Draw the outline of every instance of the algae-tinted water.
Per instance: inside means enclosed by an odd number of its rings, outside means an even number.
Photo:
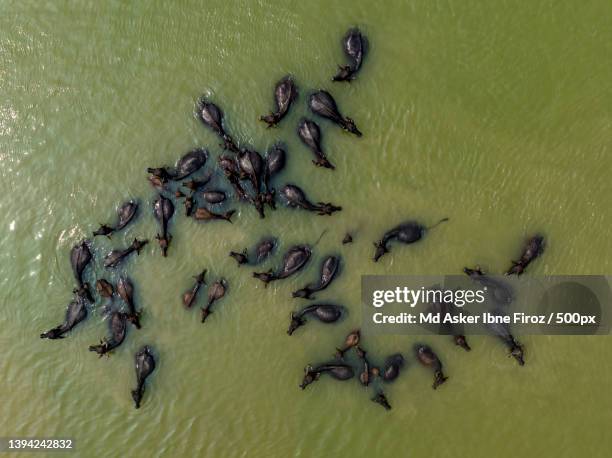
[[[305,364],[327,360],[351,328],[359,325],[360,274],[450,274],[475,263],[501,273],[517,255],[526,236],[541,230],[549,241],[546,254],[529,268],[529,273],[610,273],[612,130],[611,2],[264,2],[3,2],[0,6],[0,263],[1,435],[74,436],[79,456],[201,456],[221,457],[320,456],[499,456],[607,456],[610,447],[612,356],[609,338],[524,337],[527,364],[520,369],[495,339],[472,337],[472,353],[464,353],[445,337],[424,339],[439,352],[450,378],[437,392],[430,388],[432,376],[411,359],[403,376],[386,391],[394,410],[385,412],[356,381],[340,383],[325,378],[302,393],[298,387]],[[301,185],[313,199],[341,204],[344,210],[328,218],[282,208],[260,221],[252,208],[240,205],[234,223],[196,224],[178,214],[170,228],[174,236],[168,259],[162,259],[154,241],[126,266],[136,286],[143,330],[130,329],[125,343],[109,358],[99,359],[86,349],[107,333],[101,305],[66,340],[46,341],[37,335],[61,321],[73,284],[68,258],[70,247],[112,216],[115,206],[131,197],[142,199],[139,221],[111,240],[96,239],[97,261],[112,247],[127,245],[135,236],[153,238],[158,230],[150,210],[155,194],[145,179],[146,166],[169,164],[192,147],[206,145],[215,158],[220,152],[217,139],[192,116],[198,96],[208,94],[226,110],[228,128],[239,141],[263,151],[277,140],[284,140],[289,150],[288,168],[279,179]],[[280,237],[281,251],[296,242],[314,242],[326,228],[309,268],[294,278],[264,289],[247,268],[237,268],[227,252],[254,244],[263,234]],[[309,90],[320,87],[332,90],[343,112],[354,118],[365,135],[359,140],[322,121],[324,145],[337,171],[316,169],[294,132]],[[332,252],[343,256],[343,274],[318,298],[346,305],[350,316],[336,327],[312,322],[289,338],[285,333],[290,312],[302,303],[289,293],[313,279],[321,257]],[[371,262],[373,239],[403,219],[416,218],[428,224],[448,215],[451,221],[431,232],[421,244],[396,249],[376,265]],[[204,326],[197,311],[184,311],[179,296],[204,267],[212,279],[225,276],[231,288]],[[370,50],[358,79],[349,86],[328,81],[343,57],[338,40],[355,23],[369,36]],[[302,97],[280,128],[267,130],[256,118],[272,108],[273,83],[288,72],[294,74]],[[133,407],[129,391],[135,387],[133,353],[146,342],[155,348],[159,362],[138,412]],[[364,338],[364,344],[376,360],[398,350],[410,357],[415,338],[407,336]],[[355,244],[339,245],[346,230],[354,231]]]

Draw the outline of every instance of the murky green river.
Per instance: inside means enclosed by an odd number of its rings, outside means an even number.
[[[362,336],[372,358],[378,361],[399,350],[410,359],[402,378],[385,390],[394,409],[386,413],[356,381],[341,383],[325,378],[302,393],[298,386],[306,364],[328,360],[349,330],[360,325],[360,275],[365,274],[450,274],[477,263],[492,272],[502,272],[518,254],[525,237],[539,230],[548,238],[547,252],[528,271],[539,274],[610,274],[612,209],[612,5],[609,1],[475,2],[442,1],[328,2],[304,2],[70,2],[0,1],[0,372],[0,436],[66,436],[75,438],[76,456],[346,457],[609,457],[612,416],[612,350],[609,337],[523,337],[527,365],[518,367],[498,341],[486,336],[471,337],[472,353],[465,353],[445,337],[422,338],[440,354],[450,379],[439,391],[431,390],[431,373],[414,363],[411,336]],[[192,222],[177,208],[169,257],[163,260],[154,241],[116,273],[104,274],[100,261],[110,249],[127,245],[135,236],[153,238],[158,230],[150,208],[156,192],[146,180],[145,167],[169,164],[194,146],[208,146],[214,159],[220,152],[217,138],[193,117],[195,100],[206,93],[226,111],[226,126],[239,142],[263,151],[279,139],[288,145],[288,166],[275,183],[295,182],[314,199],[342,204],[343,211],[327,218],[283,207],[260,221],[253,208],[238,203],[234,224]],[[128,329],[127,341],[108,358],[99,359],[87,349],[107,333],[102,300],[96,302],[89,317],[64,340],[39,340],[39,333],[61,322],[74,282],[69,263],[69,249],[103,222],[113,220],[115,206],[130,198],[140,198],[142,211],[136,223],[111,239],[95,239],[96,266],[87,279],[129,272],[136,286],[136,301],[143,310],[143,330]],[[264,234],[279,237],[282,251],[296,242],[314,243],[325,228],[308,270],[266,289],[226,254],[253,244]],[[316,169],[295,134],[296,122],[306,113],[305,94],[318,87],[332,90],[342,110],[354,119],[365,135],[360,140],[322,121],[323,143],[337,171]],[[286,336],[289,312],[304,304],[289,293],[314,278],[321,258],[331,252],[342,256],[344,268],[337,281],[317,298],[346,305],[350,315],[336,326],[310,323],[291,337]],[[418,245],[399,248],[374,265],[372,241],[392,225],[410,217],[431,223],[446,215],[451,219]],[[179,297],[203,267],[212,278],[226,277],[230,291],[203,326],[197,310],[185,311]],[[358,79],[350,85],[329,82],[343,56],[339,42],[347,27],[358,24],[370,40],[370,50]],[[256,119],[271,109],[273,83],[288,72],[294,75],[302,95],[278,129],[268,129]],[[129,393],[135,383],[133,353],[145,343],[155,348],[159,365],[148,385],[141,410],[135,410]],[[354,245],[339,244],[347,229],[355,234]],[[264,268],[278,264],[277,255]]]

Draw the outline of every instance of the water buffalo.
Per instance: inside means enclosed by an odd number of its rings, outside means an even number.
[[[430,289],[434,291],[439,291],[439,299],[435,299],[427,308],[426,311],[440,317],[440,333],[446,335],[451,335],[455,344],[467,351],[471,350],[466,338],[463,334],[463,325],[459,324],[450,323],[446,321],[446,317],[450,316],[454,316],[459,308],[452,302],[442,299],[444,291],[437,285]]]
[[[130,392],[135,403],[135,407],[137,410],[140,406],[141,400],[145,390],[145,381],[155,369],[156,363],[150,347],[144,346],[135,354],[135,366],[137,381],[137,385],[136,389]]]
[[[241,252],[230,251],[229,256],[236,260],[239,266],[243,264],[249,264],[248,251],[246,248]]]
[[[105,279],[103,277],[102,279],[98,279],[96,282],[96,290],[101,297],[110,298],[112,297],[114,293],[114,289],[112,284]]]
[[[193,193],[205,187],[209,182],[211,178],[212,177],[208,176],[201,180],[193,179],[183,182],[182,185],[192,191],[192,193]]]
[[[209,190],[211,191],[206,191],[201,194],[205,201],[211,204],[216,204],[221,203],[225,201],[227,197],[225,193],[225,192],[218,190]]]
[[[298,297],[308,299],[316,299],[312,294],[323,290],[329,286],[338,272],[340,263],[339,257],[334,256],[329,256],[323,260],[321,267],[320,277],[317,284],[308,284],[303,288],[291,293],[294,298]]]
[[[342,381],[348,380],[354,377],[354,371],[352,367],[346,364],[340,363],[332,362],[319,365],[315,367],[308,365],[305,369],[305,375],[301,384],[299,385],[302,390],[315,381],[319,379],[321,374],[328,374],[334,379]]]
[[[469,345],[465,336],[460,334],[456,334],[458,335],[453,335],[454,344],[462,348],[467,351],[471,351],[471,347]]]
[[[167,257],[167,251],[172,237],[168,230],[168,224],[174,213],[174,205],[169,199],[160,194],[157,200],[155,200],[153,208],[155,218],[161,226],[162,230],[162,235],[157,234],[156,237],[159,243],[163,257]]]
[[[309,315],[318,320],[324,323],[332,323],[337,321],[345,312],[345,308],[339,305],[323,304],[313,304],[302,309],[297,312],[294,312],[290,314],[291,322],[287,334],[291,336],[296,329],[306,324],[307,321],[305,317]]]
[[[394,380],[400,375],[400,370],[404,364],[404,357],[399,353],[390,356],[386,359],[383,368],[382,373],[382,377],[384,381],[389,382]]]
[[[110,236],[114,231],[114,227],[101,223],[99,227],[96,231],[94,231],[92,235],[95,237],[96,236],[106,236],[110,238]]]
[[[201,221],[222,220],[232,223],[231,218],[235,212],[235,210],[230,210],[223,213],[216,213],[209,210],[205,207],[198,207],[195,211],[193,215],[194,219]]]
[[[442,364],[438,357],[431,348],[426,345],[418,344],[414,348],[418,361],[423,365],[432,368],[434,371],[434,382],[432,386],[434,390],[440,385],[445,382],[448,378],[443,375],[442,368]]]
[[[116,267],[128,257],[132,253],[136,251],[139,255],[141,250],[148,242],[148,240],[139,240],[135,238],[130,246],[125,249],[116,249],[107,254],[104,260],[104,267],[108,268],[112,268]]]
[[[268,237],[263,239],[256,245],[254,249],[255,255],[255,259],[254,264],[257,265],[261,263],[270,256],[270,255],[274,250],[277,244],[277,239]]]
[[[361,138],[362,135],[351,118],[343,116],[340,112],[334,99],[328,91],[320,90],[310,95],[308,102],[310,108],[312,112],[320,116],[328,119],[339,126],[343,129]]]
[[[197,116],[202,122],[206,126],[213,130],[223,141],[223,147],[238,154],[239,150],[231,136],[227,134],[223,126],[223,121],[224,115],[221,109],[216,105],[208,101],[203,97],[198,101],[197,108]]]
[[[222,298],[225,294],[227,290],[227,283],[225,279],[220,279],[222,280],[215,281],[210,287],[208,291],[208,301],[206,306],[201,309],[201,322],[204,323],[209,315],[212,313],[211,306],[212,308],[213,303]]]
[[[208,269],[204,269],[201,273],[193,278],[196,280],[194,286],[189,290],[184,293],[182,297],[183,303],[187,308],[191,308],[195,301],[196,301],[197,295],[202,285],[206,285],[205,277]]]
[[[196,205],[195,200],[192,196],[187,196],[184,201],[185,212],[185,216],[188,217],[192,216],[195,205]]]
[[[264,193],[262,194],[263,202],[269,205],[272,209],[276,208],[274,199],[275,195],[275,191],[270,182],[273,176],[277,174],[285,167],[286,161],[286,151],[281,145],[276,144],[266,153],[264,171],[262,182],[263,183]]]
[[[354,79],[361,66],[365,52],[366,44],[365,39],[358,28],[352,28],[347,33],[343,39],[342,43],[344,52],[349,60],[349,65],[339,66],[339,72],[331,79],[334,81],[350,81]]]
[[[128,257],[132,253],[136,251],[139,255],[141,250],[148,242],[148,240],[139,240],[135,238],[132,243],[128,248],[124,249],[116,249],[107,254],[104,260],[104,267],[108,268],[112,268],[116,267]]]
[[[350,332],[345,339],[344,347],[336,349],[336,357],[343,358],[345,353],[352,348],[357,346],[360,341],[360,331],[361,330],[357,329]]]
[[[283,264],[280,270],[275,273],[271,270],[259,273],[255,272],[253,274],[254,277],[262,281],[266,286],[272,281],[274,281],[287,278],[302,269],[310,258],[312,252],[309,246],[305,245],[298,245],[290,248],[286,253],[283,259]]]
[[[236,159],[228,156],[220,156],[218,160],[219,166],[223,172],[226,178],[232,186],[237,197],[241,200],[243,200],[253,205],[259,213],[260,217],[264,217],[262,199],[257,195],[254,197],[249,194],[241,182],[242,175],[243,175]]]
[[[395,240],[401,243],[410,244],[417,242],[424,236],[427,231],[436,227],[440,224],[449,220],[449,218],[443,218],[432,226],[426,227],[418,222],[414,221],[408,221],[399,225],[384,233],[383,237],[378,241],[373,244],[376,248],[374,258],[374,262],[377,262],[384,254],[389,252],[387,245],[391,240]]]
[[[519,260],[517,261],[512,261],[513,265],[506,273],[508,275],[516,274],[517,275],[521,275],[530,263],[541,255],[544,250],[544,238],[540,235],[536,235],[529,239]]]
[[[147,172],[153,177],[157,178],[160,184],[165,184],[172,179],[172,170],[168,167],[157,167],[153,168],[147,168]]]
[[[157,176],[152,175],[147,178],[151,185],[157,190],[161,192],[163,191],[167,191],[168,187],[165,181],[161,179]]]
[[[241,178],[249,180],[256,195],[259,195],[264,173],[264,168],[265,166],[263,157],[256,151],[247,149],[243,149],[238,155],[238,160],[237,162]]]
[[[171,178],[176,181],[181,180],[196,172],[204,166],[208,158],[208,151],[203,148],[198,148],[189,152],[178,160],[174,169],[171,174]]]
[[[232,186],[237,197],[242,200],[246,201],[253,205],[261,217],[263,214],[263,205],[262,200],[251,196],[246,190],[241,183],[239,167],[235,158],[221,155],[218,159],[219,166],[223,172],[225,177]]]
[[[331,203],[318,202],[316,205],[308,200],[303,190],[297,186],[292,184],[287,184],[281,189],[280,193],[287,202],[290,207],[301,208],[308,211],[315,212],[319,215],[330,215],[337,211],[341,211],[343,207],[336,206]]]
[[[83,275],[85,269],[89,264],[93,257],[88,245],[89,245],[89,240],[83,240],[72,248],[70,254],[70,260],[74,276],[80,288],[84,286]]]
[[[134,295],[134,288],[132,283],[128,277],[121,276],[117,283],[117,291],[122,300],[124,301],[128,308],[128,312],[126,315],[126,319],[131,323],[138,329],[142,328],[141,327],[140,320],[140,312],[136,310],[133,297]]]
[[[328,168],[333,170],[335,167],[327,158],[321,147],[321,135],[319,126],[314,122],[306,118],[302,118],[299,123],[297,133],[302,142],[311,150],[315,157],[315,158],[312,162],[317,166]]]
[[[41,338],[56,339],[64,338],[65,334],[74,328],[77,324],[86,319],[87,315],[87,304],[89,300],[86,293],[82,290],[75,290],[75,294],[74,298],[67,307],[64,322],[58,326],[45,332],[40,335]]]
[[[524,366],[524,350],[522,345],[518,343],[510,331],[508,324],[495,322],[496,323],[489,323],[487,326],[492,333],[496,336],[506,345],[509,350],[509,356],[514,357],[520,366]],[[492,313],[498,315],[505,313],[495,309]]]
[[[241,252],[230,251],[229,256],[235,259],[239,266],[243,264],[250,264],[257,265],[263,262],[274,250],[277,242],[275,238],[263,238],[254,248],[254,260],[250,260],[248,251],[246,248]]]
[[[109,352],[121,345],[125,338],[127,331],[127,314],[117,311],[111,313],[109,324],[110,337],[101,340],[99,345],[94,345],[89,347],[89,350],[97,353],[100,357],[105,354],[109,355]]]
[[[287,113],[291,105],[298,95],[297,89],[293,79],[289,76],[284,76],[276,85],[274,95],[275,97],[276,111],[268,115],[259,117],[260,119],[268,124],[268,127],[276,126]]]
[[[356,346],[356,352],[358,357],[361,361],[363,365],[363,369],[359,376],[360,381],[362,385],[367,387],[371,382],[375,371],[378,375],[378,369],[372,367],[366,355],[368,353],[359,346]],[[376,371],[373,370],[376,369]]]
[[[469,276],[474,281],[482,285],[485,290],[488,297],[498,305],[506,306],[512,303],[514,299],[514,293],[512,287],[502,280],[490,277],[483,272],[478,265],[474,269],[465,267],[463,270],[465,274]]]
[[[376,395],[372,398],[372,401],[380,405],[386,409],[384,410],[391,410],[391,406],[388,401],[383,391],[382,390],[378,390]]]

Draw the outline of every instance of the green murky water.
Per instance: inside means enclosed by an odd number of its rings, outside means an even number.
[[[612,3],[600,2],[333,2],[9,2],[0,2],[0,283],[2,295],[0,314],[0,435],[74,436],[79,456],[347,456],[473,457],[550,456],[608,456],[610,447],[612,356],[609,338],[525,337],[527,365],[520,369],[494,339],[472,337],[473,352],[465,354],[444,337],[426,339],[441,355],[451,380],[438,391],[430,390],[431,374],[411,361],[402,377],[386,390],[394,409],[389,414],[368,400],[369,395],[356,381],[344,384],[325,379],[303,392],[298,389],[304,365],[328,359],[349,329],[359,324],[360,274],[432,274],[458,272],[464,265],[478,263],[496,273],[507,267],[526,235],[542,230],[549,241],[547,254],[529,269],[534,273],[611,273],[612,191]],[[194,101],[205,92],[225,109],[228,128],[238,140],[263,151],[279,138],[289,146],[289,164],[278,182],[295,181],[315,200],[330,200],[345,207],[341,213],[325,218],[281,208],[261,222],[251,207],[240,206],[234,223],[197,224],[178,214],[170,228],[174,236],[169,258],[163,260],[152,243],[126,266],[136,285],[138,305],[143,309],[143,330],[130,330],[126,342],[109,358],[99,360],[86,348],[107,333],[101,305],[66,340],[42,341],[37,334],[61,321],[73,284],[68,258],[69,248],[112,215],[116,204],[138,196],[144,209],[138,222],[112,240],[95,240],[97,260],[114,246],[124,246],[135,236],[153,237],[158,229],[149,209],[155,194],[145,179],[144,168],[171,162],[194,145],[206,145],[216,157],[218,140],[193,118]],[[314,242],[324,228],[329,231],[317,246],[310,270],[264,290],[246,268],[238,269],[226,252],[252,244],[262,235],[278,235],[282,250],[297,242]],[[331,88],[342,110],[356,120],[365,136],[359,140],[322,121],[325,147],[337,171],[315,169],[293,130],[305,111],[303,94],[316,87]],[[342,255],[345,268],[336,282],[318,298],[347,305],[350,317],[335,327],[312,323],[291,338],[285,334],[289,312],[301,304],[289,292],[313,278],[321,257],[332,252]],[[396,250],[380,264],[371,263],[372,241],[391,225],[411,216],[430,223],[445,215],[452,219],[420,244]],[[230,282],[230,292],[203,327],[197,311],[185,312],[178,297],[203,267]],[[369,36],[371,49],[358,80],[349,86],[328,82],[342,56],[338,39],[355,23]],[[256,118],[270,109],[273,83],[287,72],[295,75],[303,97],[279,129],[267,130]],[[145,342],[155,347],[160,360],[140,410],[133,409],[129,391],[134,386],[133,353]],[[365,338],[364,344],[378,361],[394,350],[410,354],[413,336]],[[356,244],[344,246],[339,243],[347,229],[355,231]]]

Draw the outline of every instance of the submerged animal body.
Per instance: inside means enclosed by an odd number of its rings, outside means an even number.
[[[374,262],[377,262],[384,254],[389,252],[388,243],[392,240],[405,244],[411,244],[417,242],[422,239],[426,232],[436,227],[440,224],[449,220],[448,218],[443,218],[431,227],[427,227],[416,221],[408,221],[397,226],[386,232],[380,240],[374,243],[376,249],[374,257]]]
[[[263,204],[261,199],[251,196],[244,187],[241,181],[241,175],[238,164],[235,158],[223,155],[218,157],[218,164],[224,175],[234,190],[235,194],[238,198],[251,204],[255,207],[261,217],[263,217]]]
[[[248,250],[245,248],[242,252],[230,251],[229,256],[236,260],[239,266],[243,264],[248,264],[249,262],[248,254]]]
[[[445,382],[448,378],[444,376],[442,369],[442,364],[438,357],[432,349],[426,345],[418,344],[414,348],[418,360],[421,364],[432,369],[434,372],[434,382],[432,386],[434,390],[440,385]]]
[[[318,283],[313,285],[309,284],[302,288],[292,293],[293,297],[298,297],[308,299],[315,299],[312,295],[314,293],[323,290],[329,286],[338,272],[340,263],[340,259],[335,256],[329,256],[322,261],[320,276]]]
[[[264,175],[264,160],[260,154],[257,151],[245,149],[239,153],[237,162],[241,178],[245,178],[249,180],[252,186],[253,192],[254,190],[256,200],[261,200],[261,187]]]
[[[225,201],[227,197],[225,193],[225,192],[218,190],[209,190],[211,191],[206,191],[202,193],[202,197],[209,203],[212,204],[216,204],[221,203]]]
[[[376,395],[372,398],[372,401],[380,405],[387,410],[391,410],[391,407],[392,408],[383,392],[379,390]]]
[[[356,73],[360,70],[365,52],[365,39],[360,30],[356,28],[352,28],[347,32],[342,41],[343,49],[349,61],[349,65],[339,66],[339,72],[331,79],[334,81],[351,81],[356,77]]]
[[[275,273],[271,270],[259,273],[255,272],[253,274],[254,277],[264,282],[266,286],[270,282],[286,278],[294,274],[303,268],[309,260],[312,253],[310,247],[306,245],[298,245],[290,248],[286,253],[283,259],[283,264],[280,270]]]
[[[198,293],[202,286],[206,284],[205,278],[207,271],[205,268],[200,274],[194,277],[196,281],[193,287],[189,290],[184,293],[182,297],[183,303],[187,308],[191,308],[195,302],[197,298]]]
[[[520,366],[524,366],[524,350],[522,345],[518,343],[510,331],[508,324],[502,323],[496,321],[487,325],[492,334],[496,336],[505,344],[509,351],[509,356],[513,356]],[[498,310],[494,310],[491,314],[498,315],[503,315],[505,312]]]
[[[132,390],[131,394],[135,404],[135,408],[139,409],[145,390],[145,380],[152,374],[156,367],[155,359],[149,346],[144,346],[135,354],[135,368],[137,381],[137,385],[136,389]]]
[[[359,328],[352,331],[346,336],[344,346],[336,349],[336,358],[343,358],[345,353],[352,348],[357,347],[360,341],[361,336]]]
[[[208,158],[208,151],[204,148],[197,148],[190,151],[179,159],[174,167],[158,167],[148,168],[147,171],[154,177],[158,178],[161,183],[166,183],[170,180],[175,181],[181,180],[204,167]]]
[[[288,335],[292,335],[298,328],[306,324],[306,316],[310,316],[324,323],[332,323],[338,321],[345,312],[345,308],[339,305],[325,304],[313,304],[291,314],[291,322],[288,331],[287,330]]]
[[[272,187],[271,182],[272,177],[276,175],[285,167],[286,161],[286,151],[281,145],[275,144],[267,153],[265,159],[264,171],[262,180],[264,192],[262,193],[263,202],[269,205],[272,209],[276,209],[274,198],[275,200],[275,189]]]
[[[359,376],[360,382],[362,385],[367,387],[370,383],[375,375],[374,376],[374,372],[378,373],[378,369],[372,367],[367,357],[367,352],[358,345],[356,348],[356,353],[362,364],[362,370]]]
[[[400,375],[400,370],[403,366],[405,361],[403,356],[399,353],[389,356],[386,360],[384,366],[382,370],[382,377],[385,382],[390,382],[396,379]]]
[[[540,256],[544,250],[544,237],[540,235],[536,235],[528,240],[519,261],[513,261],[513,266],[505,273],[508,275],[516,274],[517,275],[521,275],[530,263]]]
[[[148,242],[148,240],[142,240],[134,239],[131,245],[127,248],[122,250],[118,249],[113,250],[109,253],[107,255],[104,260],[104,267],[108,268],[112,268],[116,267],[126,259],[131,253],[136,252],[139,254],[141,250]]]
[[[214,282],[210,287],[208,293],[208,298],[207,305],[201,309],[201,322],[204,323],[209,315],[212,313],[212,305],[217,301],[221,299],[226,294],[227,288],[227,282],[224,278]]]
[[[290,76],[284,76],[276,85],[274,94],[275,98],[276,110],[270,114],[265,116],[261,116],[260,119],[268,124],[268,127],[272,127],[279,123],[284,118],[293,102],[298,97],[297,89],[293,80]]]
[[[128,225],[132,221],[136,214],[138,209],[138,203],[132,200],[123,204],[118,210],[118,220],[114,231],[119,231]]]
[[[465,274],[469,276],[474,281],[483,286],[486,291],[486,296],[498,305],[502,306],[506,306],[512,303],[514,299],[514,293],[512,287],[504,281],[500,279],[493,278],[483,272],[479,266],[472,269],[465,267],[463,270]]]
[[[309,201],[302,189],[295,185],[291,184],[287,184],[279,191],[290,207],[299,208],[316,213],[319,215],[330,215],[337,211],[341,211],[342,207],[333,205],[332,203],[319,202],[315,204]]]
[[[134,288],[131,280],[127,277],[121,276],[117,283],[117,291],[122,300],[124,301],[128,308],[128,312],[126,315],[126,319],[131,323],[138,329],[142,328],[141,327],[140,320],[140,312],[136,310],[133,295],[134,297]]]
[[[58,326],[45,332],[40,335],[41,338],[56,339],[60,339],[65,337],[65,334],[72,330],[77,324],[85,320],[88,314],[87,307],[89,300],[86,293],[82,290],[75,290],[75,295],[73,300],[69,304],[66,310],[64,322]]]
[[[95,352],[100,356],[107,354],[122,344],[125,338],[127,331],[127,314],[117,311],[113,311],[109,320],[109,325],[110,337],[104,339],[100,341],[100,344],[90,346],[88,350]]]
[[[332,96],[328,91],[320,90],[310,95],[308,102],[310,108],[313,113],[330,120],[345,130],[361,138],[362,134],[358,129],[354,121],[350,118],[342,115],[339,110],[337,104]]]
[[[354,377],[354,371],[352,367],[343,363],[332,362],[323,364],[313,367],[309,365],[305,368],[305,375],[300,386],[301,389],[305,389],[309,385],[320,378],[321,374],[328,374],[333,378],[337,380],[344,381],[348,380]]]
[[[96,281],[96,290],[101,297],[107,298],[111,298],[114,294],[114,289],[112,284],[105,279],[101,278]]]
[[[241,252],[231,251],[229,255],[237,261],[238,265],[247,264],[257,265],[262,263],[275,249],[277,242],[276,238],[264,238],[253,249],[254,254],[253,259],[250,259],[248,250],[246,248]]]
[[[84,240],[72,248],[70,254],[70,260],[74,276],[80,288],[84,286],[83,276],[85,268],[89,265],[93,257],[88,245],[90,241]]]
[[[132,200],[127,202],[126,202],[119,207],[117,211],[118,218],[117,223],[113,226],[101,224],[99,229],[93,233],[94,236],[101,235],[110,236],[112,233],[120,231],[124,228],[132,221],[136,214],[138,209],[138,203]]]
[[[231,218],[234,214],[236,210],[230,210],[226,212],[222,213],[216,213],[211,211],[205,207],[198,207],[195,211],[193,215],[195,220],[203,221],[222,220],[232,223]]]
[[[273,253],[275,249],[277,244],[277,239],[269,237],[263,239],[254,247],[255,257],[255,265],[260,264],[266,259]]]
[[[297,133],[302,142],[311,150],[315,157],[315,158],[312,162],[317,166],[331,169],[335,169],[334,165],[328,160],[321,147],[321,135],[319,126],[315,122],[304,118],[299,121]]]
[[[171,179],[175,181],[183,179],[194,173],[203,167],[207,160],[209,155],[207,150],[203,148],[198,148],[189,152],[178,160],[174,169],[171,174]]]
[[[156,239],[158,240],[162,253],[163,258],[167,256],[167,251],[172,237],[168,230],[168,224],[174,213],[174,205],[169,199],[160,194],[157,200],[155,200],[153,208],[154,210],[154,216],[161,226],[162,233],[156,235]]]
[[[223,126],[223,121],[224,115],[222,111],[218,106],[211,102],[207,101],[205,97],[203,97],[198,101],[197,108],[197,116],[202,122],[206,126],[213,130],[223,141],[223,147],[233,152],[238,153],[239,149],[230,135],[225,130]]]
[[[463,325],[461,324],[448,322],[445,317],[455,316],[460,308],[453,303],[442,299],[443,295],[443,290],[437,285],[429,289],[432,291],[438,291],[439,295],[438,298],[433,300],[430,305],[426,308],[426,312],[433,314],[439,317],[439,325],[436,325],[439,334],[450,335],[453,337],[454,343],[467,351],[471,350],[466,338],[463,334]]]

